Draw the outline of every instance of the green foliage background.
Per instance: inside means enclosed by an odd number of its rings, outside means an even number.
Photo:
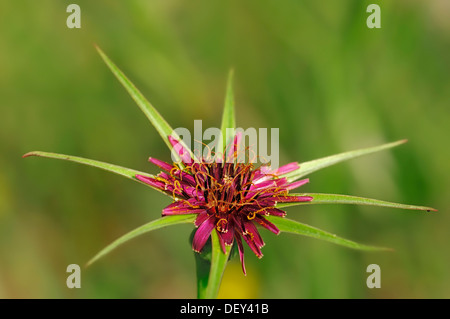
[[[394,252],[373,253],[354,251],[316,240],[284,234],[277,236],[263,231],[266,244],[261,261],[247,250],[247,277],[242,276],[238,260],[231,263],[225,275],[221,297],[278,298],[450,298],[450,273],[448,195],[450,191],[449,136],[450,124],[450,7],[445,0],[381,0],[382,29],[366,28],[366,6],[377,1],[346,0],[246,1],[117,0],[77,1],[82,11],[82,29],[66,28],[66,6],[74,1],[0,1],[0,298],[179,298],[196,297],[194,259],[188,240],[192,226],[182,225],[157,231],[130,242],[88,269],[82,269],[82,289],[69,290],[65,285],[67,264],[84,264],[99,250],[124,233],[159,216],[169,199],[139,184],[96,169],[48,159],[20,159],[25,152],[36,150],[51,151],[92,158],[154,173],[158,172],[146,161],[149,156],[170,160],[169,152],[153,128],[98,56],[93,44],[98,44],[146,95],[173,127],[193,128],[193,119],[203,119],[203,127],[219,127],[228,70],[234,68],[238,127],[280,127],[281,163],[304,161],[352,149],[408,138],[410,142],[396,149],[352,161],[315,173],[304,190],[310,192],[341,193],[434,207],[440,212],[431,214],[370,207],[332,206],[293,207],[287,210],[289,217],[359,242],[395,248]],[[366,286],[366,266],[373,263],[381,266],[382,288],[369,290]]]

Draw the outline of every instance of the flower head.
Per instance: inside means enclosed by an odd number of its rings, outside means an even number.
[[[271,215],[283,217],[287,214],[276,207],[277,203],[312,201],[312,196],[288,196],[289,191],[310,181],[305,179],[291,183],[284,177],[279,176],[300,168],[297,163],[291,163],[274,170],[265,164],[257,167],[252,163],[242,163],[237,160],[237,152],[231,151],[225,156],[217,156],[212,162],[209,156],[193,162],[188,151],[170,136],[169,140],[176,150],[183,164],[184,168],[174,163],[172,165],[154,158],[149,158],[150,162],[164,170],[155,177],[149,177],[137,174],[136,178],[173,196],[174,202],[163,209],[162,216],[188,214],[197,214],[195,225],[197,229],[193,238],[192,246],[194,251],[201,252],[212,231],[217,231],[220,244],[224,253],[227,245],[232,245],[236,241],[243,270],[245,274],[244,255],[242,237],[258,258],[263,256],[261,249],[264,245],[264,241],[258,231],[257,224],[276,234],[280,232],[276,226],[264,217]],[[237,134],[227,150],[236,149],[241,136]]]

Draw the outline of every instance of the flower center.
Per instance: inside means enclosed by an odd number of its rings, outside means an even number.
[[[226,222],[229,214],[237,213],[240,209],[247,201],[246,196],[252,184],[253,168],[252,164],[241,163],[237,164],[229,163],[200,163],[186,168],[194,175],[200,175],[203,177],[196,179],[197,184],[195,188],[203,190],[206,201],[206,205],[209,211]],[[223,225],[218,225],[217,229],[223,229]]]

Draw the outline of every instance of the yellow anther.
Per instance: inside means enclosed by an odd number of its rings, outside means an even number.
[[[174,176],[174,173],[179,170],[177,167],[173,167],[170,171],[169,174],[173,176]]]
[[[247,219],[250,220],[254,219],[256,216],[256,211],[252,211],[254,212],[250,212],[247,216]]]
[[[227,232],[227,229],[226,231],[225,226],[228,222],[225,218],[221,218],[217,223],[216,225],[216,229],[220,232]]]
[[[170,182],[165,179],[161,177],[157,176],[156,179],[158,181],[160,181],[166,183],[166,184],[170,184]]]
[[[175,190],[182,191],[182,188],[180,182],[177,180],[174,181],[174,186]]]

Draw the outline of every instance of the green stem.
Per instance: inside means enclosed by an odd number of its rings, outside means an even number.
[[[196,265],[197,283],[197,297],[198,299],[202,299],[206,298],[205,296],[205,292],[207,288],[209,275],[210,271],[211,263],[210,259],[205,258],[201,254],[197,253],[194,252]]]
[[[223,253],[222,249],[220,245],[219,240],[217,233],[214,230],[211,234],[212,249],[212,253],[209,271],[209,275],[206,282],[206,273],[204,268],[206,264],[206,261],[202,262],[197,262],[197,275],[198,299],[212,299],[217,298],[221,282],[227,263],[231,250],[232,246],[226,246],[226,253]]]

